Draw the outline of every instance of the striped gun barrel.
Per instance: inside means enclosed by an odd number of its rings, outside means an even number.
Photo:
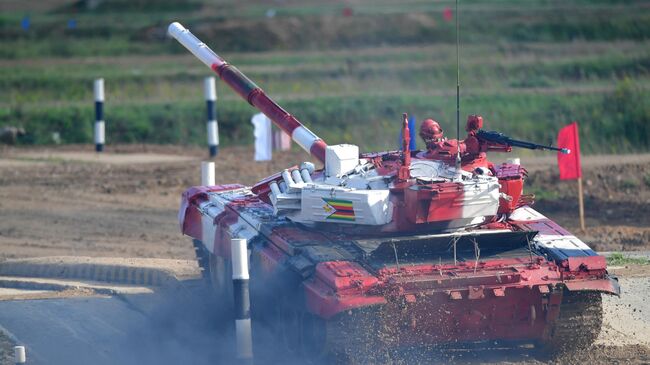
[[[235,67],[225,61],[178,22],[169,25],[168,33],[204,63],[218,74],[220,78],[238,94],[263,113],[277,126],[289,134],[296,143],[320,161],[325,163],[325,152],[327,145],[324,141],[299,122],[297,118],[286,111],[266,95],[264,91]]]

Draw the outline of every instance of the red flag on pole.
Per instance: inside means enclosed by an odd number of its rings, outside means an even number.
[[[453,13],[451,8],[449,7],[445,7],[443,11],[443,19],[447,22],[449,22],[453,20]]]
[[[564,180],[577,179],[582,176],[580,157],[580,152],[578,130],[578,126],[577,122],[574,122],[561,129],[558,135],[557,145],[561,148],[566,148],[570,150],[570,154],[564,154],[558,151],[558,165],[560,173],[560,179]]]

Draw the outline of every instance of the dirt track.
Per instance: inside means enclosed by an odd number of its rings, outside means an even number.
[[[206,151],[198,149],[183,149],[179,147],[151,146],[114,147],[104,156],[97,157],[90,146],[70,146],[54,149],[0,149],[0,259],[60,255],[77,256],[130,257],[193,259],[194,255],[189,239],[180,235],[176,218],[180,194],[187,187],[199,183],[200,161]],[[545,192],[550,198],[543,199],[537,206],[542,212],[572,230],[598,250],[650,250],[650,185],[644,178],[650,175],[650,155],[630,156],[588,156],[584,160],[588,231],[584,235],[577,231],[575,182],[557,182],[553,158],[524,158],[522,163],[529,165],[530,175],[529,183],[537,190]],[[650,350],[642,340],[650,337],[649,329],[643,326],[638,333],[626,333],[625,321],[632,323],[639,319],[633,302],[623,309],[618,302],[611,302],[608,308],[624,324],[619,328],[605,327],[607,337],[585,358],[568,359],[567,363],[596,362],[647,363],[650,359]],[[250,184],[263,177],[308,158],[306,154],[296,151],[276,155],[275,161],[268,163],[252,163],[252,151],[247,148],[222,149],[217,160],[217,183],[240,182]],[[637,303],[644,302],[648,287],[648,278],[637,290]],[[516,358],[515,363],[539,363],[534,359]],[[644,269],[643,276],[650,276],[650,272]]]
[[[194,255],[188,240],[180,236],[176,217],[180,196],[184,188],[198,184],[200,180],[200,150],[185,151],[175,147],[148,147],[143,151],[141,147],[131,147],[126,149],[137,154],[112,153],[97,159],[91,147],[70,147],[55,151],[41,151],[4,150],[0,156],[0,241],[3,247],[0,257],[6,258],[63,255],[176,258],[191,259]],[[251,183],[257,179],[290,164],[290,156],[302,159],[306,156],[299,152],[282,155],[272,163],[253,163],[251,152],[244,149],[224,150],[217,163],[217,181],[222,183],[240,181]],[[223,171],[236,171],[234,178],[227,178]],[[247,158],[235,157],[242,153]]]

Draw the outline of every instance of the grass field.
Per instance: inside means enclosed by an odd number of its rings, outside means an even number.
[[[173,41],[165,37],[164,29],[171,20],[181,21],[328,142],[355,142],[365,149],[395,148],[401,112],[408,112],[421,119],[432,115],[451,133],[455,114],[455,69],[454,24],[443,20],[442,10],[454,2],[411,0],[398,5],[386,0],[349,2],[353,16],[341,16],[344,3],[336,1],[288,1],[274,4],[274,18],[266,17],[270,4],[260,1],[103,1],[95,10],[61,0],[47,2],[6,0],[0,18],[0,125],[22,125],[29,131],[22,144],[50,144],[52,132],[59,132],[64,142],[77,143],[92,142],[92,80],[98,76],[106,78],[107,141],[194,144],[204,144],[204,109],[201,81],[210,71]],[[498,129],[514,137],[548,143],[564,123],[580,120],[583,148],[587,152],[628,152],[650,148],[650,1],[530,1],[461,1],[461,54],[462,114],[479,113],[486,118],[488,128]],[[218,110],[222,143],[229,144],[251,143],[250,117],[255,111],[220,83]],[[31,28],[26,32],[18,26],[25,14],[30,14]],[[77,19],[77,29],[65,29],[69,18]]]

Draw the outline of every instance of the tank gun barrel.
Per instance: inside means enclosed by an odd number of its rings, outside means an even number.
[[[290,135],[295,142],[305,150],[320,161],[325,163],[325,151],[327,144],[307,128],[294,117],[266,95],[264,91],[235,67],[228,63],[178,22],[169,25],[168,33],[192,53],[200,60],[218,74],[220,78],[244,99],[263,113],[278,127]]]
[[[480,139],[482,139],[490,143],[493,143],[499,145],[524,148],[530,149],[549,150],[556,151],[560,152],[564,154],[569,154],[570,150],[566,148],[559,148],[548,145],[542,145],[530,142],[513,139],[506,135],[500,132],[492,131],[479,130],[476,135]]]

